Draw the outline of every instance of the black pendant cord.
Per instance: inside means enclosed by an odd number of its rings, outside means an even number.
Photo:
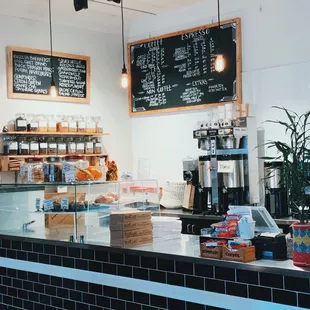
[[[123,58],[123,71],[126,70],[125,59],[125,46],[124,29],[124,15],[123,0],[121,0],[121,15],[122,37],[122,42]]]
[[[52,29],[52,22],[51,5],[51,0],[49,0],[49,24],[50,40],[50,53],[51,71],[52,85],[54,82],[54,77],[53,70],[54,72],[53,59],[53,45],[52,34],[53,36]]]
[[[220,52],[220,40],[221,42],[220,36],[221,38],[220,32],[221,28],[220,15],[220,0],[217,0],[218,14],[218,28],[219,32],[218,39],[218,44],[219,46],[217,50],[218,50],[218,55]]]

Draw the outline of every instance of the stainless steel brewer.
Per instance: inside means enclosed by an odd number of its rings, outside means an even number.
[[[289,215],[288,197],[288,193],[285,185],[282,181],[281,174],[281,170],[283,166],[283,162],[265,162],[264,166],[265,170],[265,207],[273,217],[278,218],[285,217]]]

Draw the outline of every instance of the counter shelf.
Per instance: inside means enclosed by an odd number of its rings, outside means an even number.
[[[109,216],[112,211],[129,209],[144,210],[149,210],[159,215],[160,209],[159,203],[160,197],[157,181],[153,180],[137,180],[133,181],[107,182],[92,181],[69,183],[12,184],[4,184],[0,185],[0,209],[1,234],[19,236],[27,236],[37,238],[66,241],[68,242],[72,239],[79,242],[81,236],[88,241],[104,240],[108,241],[110,237],[109,232]],[[145,189],[137,192],[136,188]]]

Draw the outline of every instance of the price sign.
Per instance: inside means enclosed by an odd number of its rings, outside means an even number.
[[[61,209],[66,210],[70,209],[69,208],[69,202],[68,198],[62,198],[61,201]]]
[[[70,171],[65,172],[65,182],[68,183],[72,183],[76,181],[76,176],[74,170],[70,170]]]
[[[218,161],[218,173],[233,173],[234,171],[234,161]]]
[[[43,205],[44,212],[45,210],[46,212],[54,209],[53,200],[51,199],[46,199],[48,200],[44,200]]]
[[[36,205],[36,210],[39,211],[40,211],[41,203],[41,199],[40,198],[36,198],[36,203],[35,207]]]

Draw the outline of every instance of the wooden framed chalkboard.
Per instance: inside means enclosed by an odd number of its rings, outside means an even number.
[[[237,18],[221,22],[220,29],[217,23],[203,26],[134,42],[128,44],[129,82],[129,112],[131,116],[205,108],[214,105],[224,104],[229,102],[236,103],[242,103],[241,52],[241,18]],[[225,70],[219,74],[214,68],[214,61],[218,52],[224,55],[226,62]]]
[[[50,51],[9,46],[7,49],[8,54],[7,69],[7,96],[11,99],[23,99],[49,101],[69,102],[80,103],[90,103],[90,57],[86,56],[65,53],[53,52],[53,58],[50,57]],[[59,95],[54,98],[47,94],[51,81],[51,58],[53,62],[55,83],[58,89]]]

